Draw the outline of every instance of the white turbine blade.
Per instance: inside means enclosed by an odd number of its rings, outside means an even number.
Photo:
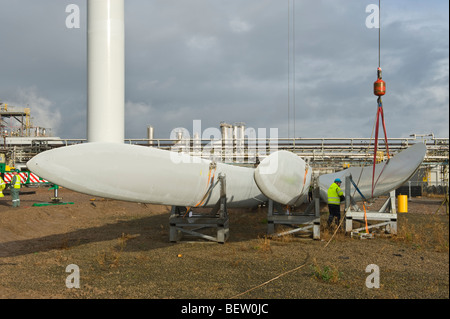
[[[386,163],[380,163],[375,165],[375,173],[374,184],[377,180],[374,190],[373,196],[376,197],[388,193],[397,188],[409,180],[419,167],[423,161],[426,154],[426,146],[422,143],[418,143],[397,154]],[[366,199],[372,198],[372,185],[373,165],[362,167],[354,167],[338,172],[330,174],[324,174],[319,177],[319,182],[321,197],[324,201],[327,201],[327,191],[329,187],[337,177],[342,180],[341,188],[345,190],[345,177],[351,174],[353,180]],[[351,194],[357,201],[362,199],[361,195],[357,192],[354,193],[355,188],[351,184],[352,190]]]
[[[227,202],[230,207],[248,207],[255,206],[267,200],[264,195],[260,192],[253,179],[253,168],[248,168],[218,163],[215,169],[210,168],[211,161],[149,147],[115,143],[102,143],[88,143],[64,147],[40,153],[31,159],[27,164],[30,171],[51,182],[75,191],[96,196],[128,201],[181,206],[213,206],[220,197],[220,186],[217,182],[219,174],[225,174]],[[206,196],[210,182],[214,176],[214,189]]]
[[[274,201],[284,205],[293,205],[301,203],[308,191],[311,179],[311,170],[304,160],[293,153],[286,151],[279,151],[273,153],[264,159],[255,170],[254,176],[256,183],[263,194]]]

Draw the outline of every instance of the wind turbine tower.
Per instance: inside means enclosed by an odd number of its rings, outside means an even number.
[[[87,60],[88,70],[88,100],[87,123],[87,142],[106,142],[123,143],[124,139],[124,43],[124,0],[88,0],[87,21],[87,44],[88,56]]]

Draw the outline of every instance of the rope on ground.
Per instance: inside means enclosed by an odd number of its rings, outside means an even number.
[[[230,298],[231,299],[233,299],[243,295],[249,292],[259,288],[266,285],[271,282],[280,278],[286,275],[302,268],[305,266],[306,266],[306,262],[303,264],[293,269],[283,273],[261,284],[246,291],[242,293],[236,295]]]
[[[288,274],[296,271],[302,268],[307,265],[307,261],[309,260],[309,256],[310,257],[308,252],[305,253],[307,254],[303,264],[295,268],[285,272],[261,284],[241,293],[231,297],[230,299],[233,299],[241,296],[251,291],[255,290],[268,284]]]
[[[338,226],[337,226],[335,231],[327,243],[324,247],[325,248],[327,247],[334,237],[341,226],[349,209],[350,209],[350,205],[345,212]]]

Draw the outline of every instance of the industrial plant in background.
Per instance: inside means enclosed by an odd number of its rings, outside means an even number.
[[[184,130],[175,130],[175,135],[168,139],[154,138],[154,128],[148,125],[146,138],[138,139],[125,139],[124,143],[169,150],[176,150],[195,156],[211,159],[217,162],[246,166],[255,165],[271,153],[271,149],[275,144],[277,150],[287,150],[307,160],[313,171],[313,178],[352,167],[366,165],[373,160],[373,141],[369,138],[309,138],[303,137],[289,138],[266,136],[257,136],[248,133],[255,130],[242,122],[232,124],[221,122],[214,136],[202,136],[202,132],[194,132],[190,134]],[[0,173],[5,173],[11,168],[16,168],[22,171],[27,171],[26,162],[39,153],[53,148],[85,143],[87,139],[63,139],[51,135],[51,129],[33,125],[31,113],[32,108],[19,108],[0,101],[0,128],[1,132],[0,149]],[[414,197],[426,193],[444,193],[448,183],[449,138],[437,138],[432,134],[414,134],[407,138],[389,138],[389,151],[394,154],[418,142],[425,143],[428,150],[424,161],[420,168],[403,187],[400,191]],[[388,159],[382,143],[376,157],[378,163]],[[268,147],[262,150],[261,145]]]
[[[19,108],[0,101],[0,162],[7,166],[14,167],[17,165],[18,168],[25,167],[24,163],[35,155],[52,147],[64,145],[60,138],[51,136],[51,128],[47,128],[33,125],[31,113],[31,108]]]

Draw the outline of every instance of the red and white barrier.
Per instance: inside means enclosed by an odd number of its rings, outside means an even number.
[[[19,172],[19,174],[21,178],[21,184],[23,184],[27,182],[29,176],[29,183],[33,184],[42,183],[47,183],[49,182],[45,180],[40,178],[40,177],[30,172]],[[9,172],[8,172],[4,174],[4,179],[5,183],[11,183],[11,181],[13,177],[13,173]]]

